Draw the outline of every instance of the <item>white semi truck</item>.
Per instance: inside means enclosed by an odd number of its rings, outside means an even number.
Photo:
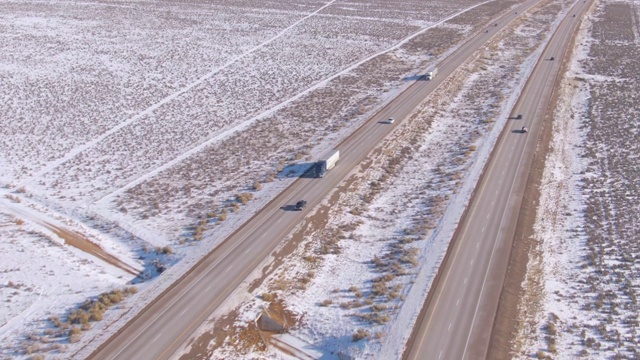
[[[429,70],[426,74],[426,78],[427,80],[431,80],[436,76],[438,69],[434,67],[433,69]]]
[[[327,171],[331,170],[336,164],[339,159],[339,150],[333,150],[328,153],[316,163],[316,177],[323,177]]]

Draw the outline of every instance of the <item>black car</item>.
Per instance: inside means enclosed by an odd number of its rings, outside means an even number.
[[[302,210],[307,205],[307,201],[305,200],[299,200],[295,205],[296,210]]]

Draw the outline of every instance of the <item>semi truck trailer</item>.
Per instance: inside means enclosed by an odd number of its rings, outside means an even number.
[[[436,75],[438,70],[437,68],[434,68],[430,70],[426,73],[426,79],[428,80],[432,80]]]
[[[336,164],[339,159],[339,150],[333,150],[328,153],[316,163],[316,177],[322,178],[326,173],[326,172],[332,169]]]

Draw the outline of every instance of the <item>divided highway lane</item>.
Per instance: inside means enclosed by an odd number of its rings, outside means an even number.
[[[522,93],[512,115],[523,114],[523,120],[510,120],[496,146],[477,189],[467,214],[461,225],[451,252],[443,267],[443,271],[418,320],[405,352],[405,359],[484,359],[487,355],[491,332],[506,271],[518,214],[539,131],[541,119],[545,115],[556,79],[572,35],[575,31],[580,17],[587,8],[587,4],[581,0],[564,19],[551,39]],[[519,132],[522,126],[526,126],[531,130],[527,134]]]
[[[321,179],[298,179],[198,264],[184,278],[163,294],[90,356],[91,359],[167,359],[179,348],[202,323],[231,293],[275,248],[305,216],[311,207],[316,205],[352,171],[395,126],[412,113],[415,109],[440,83],[466,60],[507,22],[517,17],[512,12],[499,19],[499,26],[492,26],[471,38],[439,65],[438,77],[430,81],[417,81],[408,88],[338,146],[342,156],[337,166]],[[310,205],[304,211],[282,211],[281,206],[294,204],[299,199],[306,199]],[[518,8],[519,13],[539,0],[529,0]],[[398,120],[394,125],[381,123],[389,117],[394,117]]]

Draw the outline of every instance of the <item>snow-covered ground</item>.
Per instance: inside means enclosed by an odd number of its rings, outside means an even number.
[[[269,266],[275,259],[267,259],[264,264],[270,274],[260,287],[251,286],[266,271],[260,268],[233,297],[228,306],[215,314],[199,330],[200,338],[225,345],[215,349],[199,346],[207,341],[195,341],[193,346],[183,350],[185,354],[208,353],[211,358],[227,358],[241,355],[252,358],[288,358],[281,351],[283,342],[289,344],[284,350],[301,345],[300,354],[333,358],[340,354],[364,358],[390,359],[399,357],[458,221],[495,140],[506,122],[519,90],[539,55],[545,34],[557,24],[556,19],[573,1],[541,6],[505,31],[446,82],[441,89],[383,143],[346,182],[346,189],[321,206],[306,221],[314,227],[301,226],[298,235],[304,237],[294,252],[282,259],[282,266],[276,269]],[[260,341],[246,345],[248,327],[272,301],[272,297],[281,303],[288,315],[298,319],[286,338],[273,342],[275,346],[265,351]],[[228,337],[221,340],[214,330],[222,327]],[[227,316],[231,313],[238,314],[230,321]],[[546,21],[548,28],[539,26]]]
[[[513,348],[517,358],[543,357],[548,356],[558,359],[587,358],[591,359],[618,358],[637,359],[640,340],[637,293],[640,286],[638,229],[640,219],[637,208],[640,197],[638,158],[640,99],[638,95],[640,76],[640,2],[601,0],[596,2],[582,26],[574,51],[574,57],[561,88],[561,101],[555,113],[552,147],[545,164],[540,202],[537,210],[534,239],[538,245],[530,258],[525,284],[526,294],[519,306],[520,329]]]
[[[238,1],[196,3],[7,1],[0,4],[0,248],[5,256],[0,263],[0,293],[7,304],[0,309],[1,357],[19,358],[41,353],[54,357],[83,357],[293,180],[280,170],[309,162],[332,147],[428,67],[512,3],[503,1],[359,2],[305,0],[261,3]],[[545,2],[500,35],[440,88],[411,119],[406,120],[343,185],[349,191],[334,194],[309,217],[307,225],[318,219],[322,227],[300,226],[301,244],[256,288],[250,279],[212,320],[234,311],[239,314],[230,330],[245,329],[267,303],[262,295],[275,296],[298,323],[280,343],[301,347],[312,356],[343,354],[380,358],[397,358],[481,168],[540,49],[541,40],[571,1]],[[74,343],[47,318],[64,317],[84,301],[135,282],[139,292],[110,309]],[[79,234],[122,263],[102,259],[67,243],[52,227]],[[208,350],[213,358],[284,356],[275,348],[259,353],[250,347],[238,351],[227,338],[224,347]],[[242,206],[235,196],[248,191],[254,199]],[[566,195],[579,199],[577,182]],[[637,21],[630,26],[638,42]],[[588,207],[576,200],[570,208]],[[576,162],[571,166],[587,166],[589,162]],[[578,98],[573,107],[585,108]],[[538,342],[526,351],[537,351]]]
[[[63,357],[81,356],[100,342],[293,180],[279,174],[280,168],[313,159],[329,149],[437,59],[505,6],[497,2],[465,1],[454,3],[409,1],[398,4],[376,1],[357,4],[329,1],[304,0],[293,2],[267,2],[153,3],[136,1],[80,2],[6,1],[0,4],[0,211],[0,247],[12,257],[0,261],[0,290],[9,305],[0,308],[0,340],[3,356],[24,357],[40,352]],[[106,312],[103,320],[87,326],[78,342],[68,343],[65,327],[54,327],[49,317],[65,319],[69,311],[104,292],[123,288],[134,282],[140,291]],[[250,192],[255,196],[245,207],[235,200],[236,193]]]

